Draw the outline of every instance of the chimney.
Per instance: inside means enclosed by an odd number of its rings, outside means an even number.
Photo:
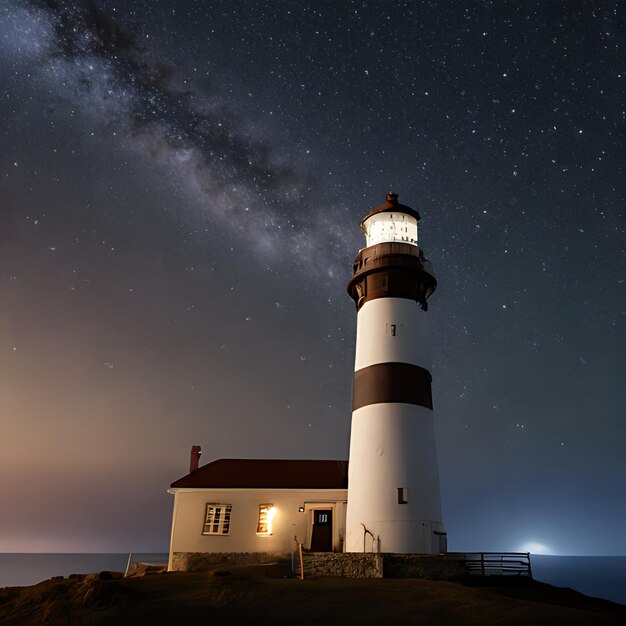
[[[200,457],[202,452],[201,451],[201,446],[197,445],[193,445],[191,449],[190,462],[190,470],[189,468],[190,473],[198,469]]]

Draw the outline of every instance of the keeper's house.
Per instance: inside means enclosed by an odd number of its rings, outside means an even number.
[[[294,551],[299,541],[306,550],[344,552],[345,523],[347,494],[347,461],[309,460],[220,459],[198,468],[199,448],[193,447],[190,473],[174,482],[169,490],[174,496],[173,516],[168,569],[172,571],[189,569],[191,560],[204,553],[264,553],[285,555]]]

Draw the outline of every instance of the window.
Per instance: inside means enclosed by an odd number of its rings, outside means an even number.
[[[274,516],[276,510],[273,504],[269,503],[259,505],[259,513],[257,531],[257,535],[263,535],[267,536],[272,534],[272,519]]]
[[[206,509],[205,520],[202,535],[228,535],[229,533],[232,505],[228,504],[210,503],[206,503]]]
[[[398,504],[407,504],[408,502],[408,489],[399,487],[398,489],[397,487]]]

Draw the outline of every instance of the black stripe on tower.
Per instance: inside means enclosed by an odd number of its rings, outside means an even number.
[[[365,248],[360,251],[354,263],[354,274],[348,285],[348,293],[356,301],[358,311],[367,301],[383,297],[398,297],[414,300],[426,308],[426,301],[436,288],[437,282],[433,275],[424,270],[424,258],[419,248],[413,244],[386,242]]]
[[[353,411],[365,406],[378,403],[404,403],[418,405],[433,410],[431,383],[432,378],[427,369],[412,364],[391,362],[372,365],[361,369],[355,372],[353,398]]]

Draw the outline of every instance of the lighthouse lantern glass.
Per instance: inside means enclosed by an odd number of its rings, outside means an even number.
[[[400,242],[418,245],[418,229],[417,220],[413,217],[403,213],[382,212],[374,215],[364,221],[363,227],[366,237],[367,247],[385,242]]]

